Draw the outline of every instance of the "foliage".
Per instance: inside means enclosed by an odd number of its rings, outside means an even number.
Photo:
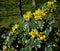
[[[2,50],[5,51],[51,51],[55,50],[56,47],[58,47],[55,42],[59,42],[59,40],[56,41],[57,37],[56,39],[56,35],[59,36],[60,36],[59,33],[59,29],[57,29],[54,27],[55,23],[55,19],[54,18],[56,17],[56,13],[55,13],[57,5],[56,5],[54,1],[47,1],[49,2],[45,2],[42,6],[41,4],[41,7],[36,10],[34,10],[36,11],[32,13],[31,11],[26,12],[20,20],[19,23],[15,24],[14,23],[10,31],[8,32],[7,33],[7,34],[0,35],[2,36],[0,37],[6,40],[3,42]]]

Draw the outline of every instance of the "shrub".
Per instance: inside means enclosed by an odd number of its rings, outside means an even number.
[[[59,34],[58,31],[59,30],[54,27],[55,23],[55,21],[56,13],[55,13],[57,5],[56,5],[54,1],[49,1],[45,3],[41,6],[41,8],[36,9],[38,10],[34,10],[36,11],[32,13],[31,11],[26,12],[20,20],[18,24],[13,25],[11,31],[8,32],[6,36],[5,34],[5,40],[3,44],[3,51],[16,51],[14,50],[19,51],[40,51],[38,50],[45,51],[53,51],[56,46],[57,48],[57,46],[54,41],[55,35],[58,34]]]

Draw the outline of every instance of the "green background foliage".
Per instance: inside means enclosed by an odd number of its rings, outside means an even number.
[[[31,47],[33,44],[36,50],[38,49],[36,48],[40,48],[42,47],[37,45],[41,45],[41,41],[38,40],[40,39],[34,39],[36,40],[32,39],[29,39],[27,44],[25,46],[24,40],[28,39],[27,33],[29,32],[30,28],[32,29],[32,28],[36,28],[38,26],[41,31],[45,28],[43,27],[44,23],[40,21],[39,20],[37,24],[34,22],[37,20],[31,20],[31,22],[23,22],[25,21],[21,18],[20,19],[20,15],[18,5],[18,0],[0,0],[0,24],[1,26],[0,27],[7,27],[8,28],[10,24],[10,23],[14,23],[14,24],[10,26],[12,26],[16,23],[18,23],[19,21],[20,27],[20,28],[16,30],[14,34],[13,34],[10,32],[5,33],[7,34],[3,33],[5,34],[1,33],[4,35],[0,36],[3,38],[1,39],[5,39],[4,44],[8,44],[7,45],[10,51],[11,48],[11,51],[14,51],[14,49],[12,49],[13,47],[16,48],[13,42],[15,42],[17,39],[18,44],[21,46],[21,50],[19,51],[31,51]],[[52,34],[55,33],[58,32],[60,33],[60,30],[57,30],[57,28],[60,28],[60,23],[59,25],[60,18],[59,20],[60,14],[59,10],[60,6],[59,8],[60,4],[59,6],[60,3],[57,1],[58,6],[56,12],[56,14],[59,16],[56,16],[55,20],[56,20],[54,25],[53,26],[54,21],[50,20],[49,19],[50,23],[49,21],[49,26],[48,27],[50,28],[46,28],[44,34],[45,32],[47,36],[49,36],[47,35],[52,36]],[[58,44],[58,48],[53,50],[59,51],[57,50],[60,48],[59,44],[60,42],[59,37],[60,39],[60,35],[59,34],[57,35],[54,34],[53,37],[54,37],[52,41],[48,41],[48,44],[47,42],[45,43],[42,45],[45,46],[45,50],[46,51],[52,51],[52,47],[54,46],[55,48],[55,44],[55,42],[57,46]],[[23,14],[27,11],[32,11],[32,13],[35,9],[35,8],[32,4],[32,0],[22,0],[22,6]],[[42,7],[43,3],[44,3],[49,0],[43,0],[45,1],[41,0],[36,0],[37,4],[38,9],[39,8]],[[23,32],[23,25],[25,25],[26,23],[28,26],[28,27],[26,31]],[[51,34],[51,35],[48,34],[53,30],[55,30],[53,32],[53,33],[51,33]],[[56,29],[52,28],[55,24]],[[16,32],[20,32],[18,34],[20,35],[16,35]],[[7,40],[9,36],[9,40],[7,42],[6,38]],[[45,19],[48,21],[49,18]],[[54,44],[53,44],[49,42],[53,42]],[[30,25],[32,27],[29,27],[29,25]],[[50,13],[49,16],[51,17]],[[2,41],[0,38],[1,42],[3,42]],[[11,46],[12,43],[13,46]],[[46,44],[46,46],[44,45],[45,44]],[[35,40],[35,44],[34,42]],[[1,45],[3,43],[0,44]],[[29,24],[28,23],[29,23],[31,24]],[[22,34],[24,35],[21,35]],[[53,41],[54,39],[54,42]],[[25,48],[22,48],[23,47]]]
[[[2,25],[0,27],[8,27],[9,24],[13,22],[13,23],[17,23],[18,22],[17,19],[18,21],[20,17],[19,12],[18,4],[18,0],[0,0],[0,23],[1,21],[0,25]],[[33,5],[32,4],[32,0],[28,0],[24,1],[26,0],[22,0],[22,9],[24,14],[25,12],[31,10],[29,11],[34,11],[35,9]],[[60,14],[59,10],[59,6],[58,4],[57,13],[58,17],[56,19],[56,27],[60,28],[60,23],[59,25],[60,18],[59,20]],[[38,9],[44,2],[49,1],[47,0],[36,0],[37,4]],[[57,3],[60,2],[59,0],[57,0]],[[28,9],[27,10],[27,8],[28,8]]]

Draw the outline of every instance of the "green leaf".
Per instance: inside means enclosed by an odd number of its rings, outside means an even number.
[[[34,44],[34,39],[30,39],[28,40],[29,42],[28,41],[29,45],[33,46]]]
[[[52,47],[50,46],[52,45],[47,45],[49,46],[45,46],[45,51],[53,51]]]
[[[54,26],[55,20],[51,20],[49,23],[50,26]]]
[[[43,29],[44,23],[43,21],[38,21],[38,25],[41,31]]]
[[[34,42],[35,44],[35,45],[37,48],[41,48],[41,43],[42,43],[38,37],[37,40],[36,38]]]
[[[46,30],[43,32],[48,36],[51,31],[52,31],[52,27],[50,26],[48,29],[47,27]]]
[[[27,46],[27,47],[21,49],[20,51],[32,51],[31,46]]]

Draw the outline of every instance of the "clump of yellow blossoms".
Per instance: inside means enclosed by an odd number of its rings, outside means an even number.
[[[39,35],[39,33],[37,29],[32,30],[34,31],[29,32],[29,35],[31,35],[31,38],[34,38]]]
[[[50,1],[48,1],[48,5],[50,6],[54,4],[54,2]]]
[[[3,45],[3,51],[7,51],[7,46],[5,45]]]
[[[36,37],[43,41],[46,41],[46,35],[43,35],[43,32],[41,32],[39,33],[37,29],[32,30],[34,31],[29,32],[29,36],[30,34],[31,38],[35,38]]]
[[[12,32],[14,32],[19,26],[20,25],[16,24],[12,27]]]
[[[29,12],[25,12],[27,13],[23,15],[24,19],[27,21],[29,21],[32,16],[32,15],[31,11],[27,11]]]
[[[46,35],[42,35],[41,37],[40,35],[40,40],[46,41],[47,39],[46,40]]]
[[[43,16],[46,16],[46,14],[44,10],[39,9],[37,10],[33,13],[35,19],[37,20],[41,20],[45,17]]]

